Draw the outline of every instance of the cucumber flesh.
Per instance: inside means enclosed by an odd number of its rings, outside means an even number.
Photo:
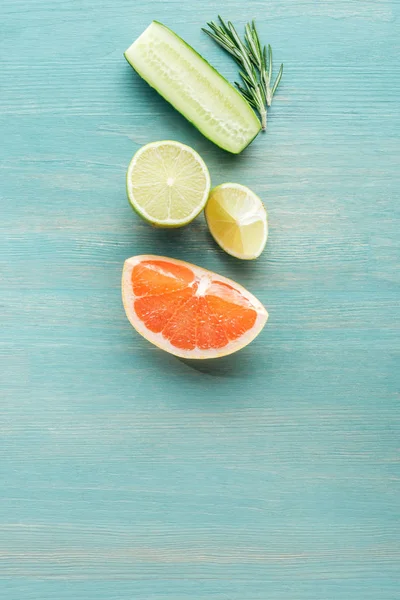
[[[128,62],[149,85],[154,88],[184,116],[196,126],[203,134],[217,145],[231,153],[238,154],[256,137],[260,130],[260,122],[253,110],[239,92],[191,47],[171,30],[158,22],[154,21],[127,50],[124,54]]]

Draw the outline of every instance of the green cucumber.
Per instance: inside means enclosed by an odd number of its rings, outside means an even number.
[[[126,51],[123,56],[144,80],[169,102],[184,116],[196,126],[199,131],[217,145],[232,153],[237,154],[247,147],[260,131],[260,121],[250,106],[237,90],[191,47],[172,31],[157,21],[153,21],[150,25]]]

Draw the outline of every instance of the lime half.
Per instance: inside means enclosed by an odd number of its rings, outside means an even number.
[[[212,235],[221,248],[234,257],[248,260],[257,258],[264,249],[268,235],[267,214],[263,204],[259,197],[248,188],[242,185],[233,183],[225,183],[214,188],[211,192],[205,210],[206,221]]]
[[[144,220],[158,227],[178,227],[188,224],[199,214],[206,204],[210,188],[210,178],[208,170],[202,158],[192,148],[176,141],[160,141],[145,145],[135,154],[130,163],[127,173],[127,191],[129,202]]]

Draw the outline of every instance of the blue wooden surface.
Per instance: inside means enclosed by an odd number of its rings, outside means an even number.
[[[235,66],[199,29],[219,11],[211,0],[134,2],[126,0],[2,0],[0,23],[1,315],[2,320],[0,450],[0,597],[5,600],[393,600],[399,599],[399,418],[399,107],[399,3],[388,0],[313,0],[223,1],[219,10],[239,25],[255,15],[262,38],[271,42],[277,61],[285,61],[285,76],[270,115],[269,128],[241,157],[228,156],[203,138],[135,75],[121,54],[154,17],[171,26],[232,80]],[[271,313],[264,333],[245,351],[212,364],[193,365],[159,352],[134,333],[124,315],[120,298],[120,275],[124,258],[149,251],[192,261],[236,279],[260,297]],[[211,241],[201,216],[188,228],[176,232],[154,231],[133,214],[125,198],[124,172],[133,153],[146,142],[169,137],[192,145],[208,162],[214,184],[232,179],[251,186],[266,202],[271,222],[267,251],[255,264],[241,263],[221,253]]]

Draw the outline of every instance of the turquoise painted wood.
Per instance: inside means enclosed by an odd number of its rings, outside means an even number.
[[[2,0],[0,22],[1,313],[0,506],[0,597],[5,600],[393,600],[400,598],[399,573],[399,191],[399,2],[387,0],[313,0],[225,1],[218,7],[211,0],[134,2],[126,0],[31,0]],[[236,66],[199,29],[220,11],[239,25],[255,15],[263,39],[271,41],[277,61],[286,63],[282,85],[270,114],[269,131],[238,158],[224,153],[201,136],[136,76],[121,54],[154,17],[173,27],[232,81]],[[186,259],[238,280],[261,298],[270,311],[270,322],[260,337],[245,351],[214,363],[191,364],[161,353],[136,335],[125,318],[120,299],[120,276],[124,258],[146,251]],[[266,252],[255,264],[241,263],[223,254],[212,242],[201,216],[188,228],[175,232],[153,230],[131,212],[125,197],[124,174],[132,154],[146,142],[170,137],[192,145],[207,160],[214,184],[233,179],[249,185],[267,202],[271,233]]]

